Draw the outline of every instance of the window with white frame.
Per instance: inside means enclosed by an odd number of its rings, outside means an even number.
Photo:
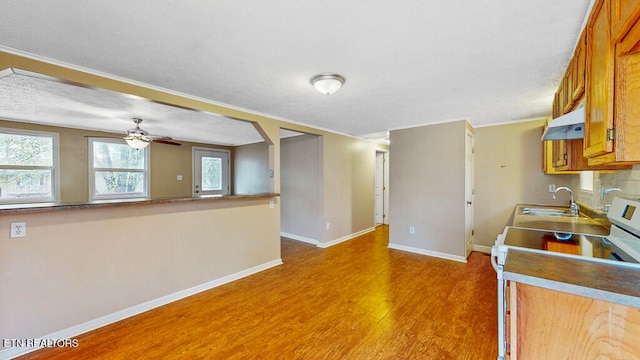
[[[89,200],[149,197],[149,177],[148,166],[149,160],[149,147],[137,150],[128,146],[124,140],[99,138],[89,138]]]
[[[0,132],[0,203],[15,203],[48,202],[57,200],[57,192],[58,134],[54,133],[2,128]]]
[[[593,182],[594,184],[593,175],[593,171],[584,171],[580,172],[580,188],[583,190],[593,192],[594,187]]]

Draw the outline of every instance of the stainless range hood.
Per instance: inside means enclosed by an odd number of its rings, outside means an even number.
[[[542,136],[542,141],[547,140],[580,139],[584,138],[585,107],[580,107],[573,111],[554,119],[549,123]]]

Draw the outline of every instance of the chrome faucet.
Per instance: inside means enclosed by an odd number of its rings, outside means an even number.
[[[574,202],[574,198],[573,193],[571,189],[567,187],[557,187],[553,194],[553,199],[557,199],[556,195],[558,191],[563,190],[567,190],[570,194],[570,214],[573,216],[578,216],[579,214],[580,209],[578,205]]]
[[[601,191],[601,199],[604,199],[606,194],[611,192],[616,191],[623,193],[623,192],[621,189],[617,188],[602,188]]]
[[[611,204],[606,204],[604,200],[605,200],[606,194],[610,193],[611,192],[617,191],[624,194],[624,193],[621,189],[617,188],[601,188],[600,192],[601,196],[601,201],[602,199],[604,204],[605,203],[603,210],[607,214],[611,206]]]

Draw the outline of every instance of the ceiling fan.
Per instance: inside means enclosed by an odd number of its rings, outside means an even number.
[[[140,126],[142,119],[133,117],[132,119],[136,126],[135,128],[126,131],[126,135],[123,139],[126,141],[129,146],[135,149],[142,149],[149,145],[151,142],[155,142],[160,143],[177,146],[179,146],[182,144],[172,141],[172,138],[165,136],[159,136],[149,135],[147,131],[141,129]]]

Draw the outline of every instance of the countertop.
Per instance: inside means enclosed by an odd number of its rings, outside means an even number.
[[[509,249],[503,272],[504,279],[555,290],[622,304],[634,307],[640,308],[640,267],[631,267],[622,263],[607,263],[553,255],[553,252],[548,255],[513,249]]]
[[[504,279],[569,293],[640,308],[640,265],[621,262],[607,261],[571,255],[560,254],[552,252],[536,252],[510,248],[507,254],[503,273]],[[548,208],[552,207],[547,205],[517,204],[515,210],[513,226],[548,231],[573,232],[585,235],[600,236],[609,235],[610,224],[600,218],[595,219],[589,216],[589,209],[585,209],[580,218],[535,216],[521,214],[521,208],[538,206]]]
[[[0,215],[37,213],[46,212],[75,210],[99,208],[112,207],[150,205],[191,202],[201,202],[256,199],[281,196],[277,193],[261,193],[259,194],[219,195],[215,196],[176,198],[148,199],[126,199],[108,200],[78,203],[40,203],[18,204],[0,205]]]

